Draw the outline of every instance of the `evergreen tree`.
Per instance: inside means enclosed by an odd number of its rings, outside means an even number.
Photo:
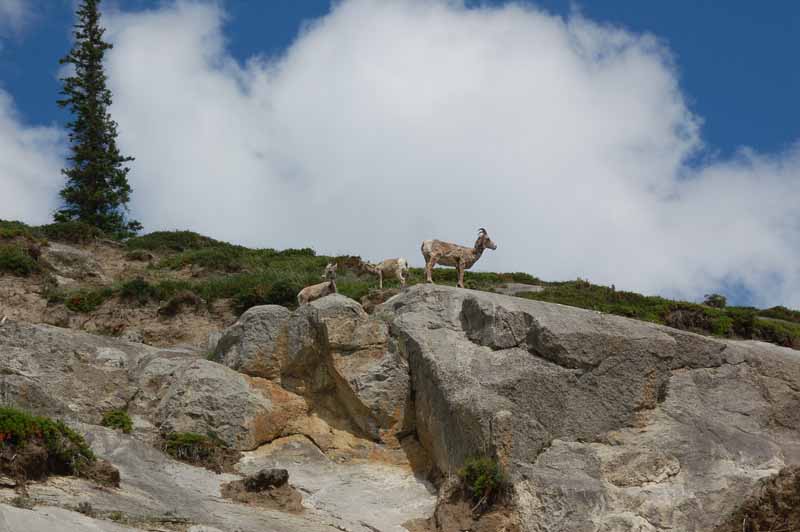
[[[74,27],[75,43],[69,54],[60,60],[61,64],[74,65],[74,75],[61,79],[64,89],[59,93],[65,97],[57,101],[59,106],[69,108],[75,118],[66,125],[70,130],[69,139],[71,144],[70,167],[61,170],[68,181],[60,194],[65,204],[54,216],[55,221],[79,221],[87,223],[117,237],[130,236],[142,228],[138,221],[127,220],[127,205],[132,191],[126,177],[130,169],[124,164],[134,159],[121,155],[116,143],[118,125],[111,118],[108,109],[112,102],[112,95],[106,84],[103,62],[105,52],[113,46],[103,40],[104,29],[100,25],[99,0],[82,0],[76,14],[78,20]]]

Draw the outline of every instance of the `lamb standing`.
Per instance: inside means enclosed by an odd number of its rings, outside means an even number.
[[[480,257],[485,249],[496,250],[497,246],[490,238],[484,228],[480,228],[478,232],[479,236],[472,248],[437,240],[426,240],[422,242],[421,250],[426,263],[426,281],[432,284],[432,269],[437,264],[456,267],[458,272],[458,287],[464,288],[463,279],[465,269],[471,268]]]
[[[381,290],[384,277],[396,277],[400,282],[402,287],[405,287],[409,268],[408,262],[404,257],[388,259],[376,264],[372,264],[368,262],[363,263],[364,270],[370,273],[377,275],[379,280],[379,287]]]
[[[337,289],[335,281],[336,277],[336,273],[338,265],[335,263],[326,264],[325,273],[321,277],[327,281],[321,283],[305,287],[298,294],[297,298],[299,306],[305,304],[330,294],[337,293]]]

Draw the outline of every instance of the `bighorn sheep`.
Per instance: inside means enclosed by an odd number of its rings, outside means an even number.
[[[465,270],[471,268],[480,257],[486,248],[493,250],[497,249],[496,245],[490,238],[484,228],[480,228],[478,232],[479,236],[472,248],[436,240],[426,240],[422,242],[421,250],[426,263],[426,281],[432,284],[432,269],[437,264],[456,267],[458,272],[458,287],[464,288],[463,278]]]
[[[336,277],[337,263],[330,263],[326,266],[324,274],[320,277],[327,280],[325,282],[305,287],[298,293],[297,300],[300,305],[305,304],[330,294],[337,293],[337,289],[335,281]]]
[[[368,272],[377,275],[379,280],[379,289],[383,288],[383,281],[384,277],[396,277],[400,282],[402,287],[405,287],[407,275],[409,270],[408,262],[404,257],[383,260],[381,263],[374,264],[367,262],[362,263],[363,269]]]

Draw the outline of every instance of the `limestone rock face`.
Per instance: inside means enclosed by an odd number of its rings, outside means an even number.
[[[216,358],[229,367],[250,375],[268,378],[280,383],[284,388],[305,396],[318,406],[352,422],[358,430],[374,440],[390,440],[403,420],[409,392],[409,370],[407,362],[396,348],[395,342],[390,338],[387,322],[368,316],[359,303],[340,294],[332,294],[302,306],[292,313],[282,307],[270,306],[253,307],[244,314],[238,322],[224,332],[216,351]]]
[[[0,392],[3,404],[15,406],[40,414],[95,424],[99,424],[104,413],[112,409],[127,408],[134,420],[135,430],[145,436],[154,439],[161,433],[176,431],[215,434],[235,449],[251,449],[279,435],[288,421],[285,412],[274,409],[273,390],[265,383],[201,358],[189,351],[156,349],[148,346],[56,327],[8,322],[0,328]],[[280,389],[275,394],[291,404],[284,396],[292,395]]]
[[[197,532],[231,531],[250,532],[326,532],[348,530],[353,532],[402,531],[401,524],[408,520],[426,516],[431,510],[436,496],[409,471],[377,463],[340,464],[328,459],[302,435],[280,440],[246,454],[237,468],[241,474],[217,473],[177,461],[132,436],[101,427],[77,425],[76,429],[83,433],[97,455],[112,462],[121,472],[120,489],[98,489],[88,480],[71,477],[58,477],[46,483],[29,483],[28,496],[38,504],[33,511],[14,508],[0,502],[0,530],[4,532],[81,532],[89,530],[116,532],[135,530],[172,530],[184,523]],[[220,496],[224,485],[237,481],[266,467],[280,467],[288,470],[290,483],[302,489],[308,500],[302,513],[291,513],[250,505],[237,504]],[[107,516],[115,512],[135,519],[130,528],[112,523]],[[81,503],[89,503],[96,514],[95,520],[73,511]],[[0,487],[0,500],[10,500],[17,494],[12,490]]]
[[[711,530],[757,487],[758,480],[800,460],[800,352],[761,343],[722,341],[647,323],[580,309],[494,294],[436,286],[415,286],[387,302],[378,312],[392,316],[391,333],[410,363],[418,435],[442,472],[453,472],[471,455],[495,453],[511,479],[523,531]]]

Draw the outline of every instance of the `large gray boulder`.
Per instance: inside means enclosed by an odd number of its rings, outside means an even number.
[[[291,313],[284,307],[276,305],[267,305],[250,308],[242,315],[236,323],[224,331],[214,350],[214,359],[233,369],[252,376],[274,379],[280,375],[281,361],[277,355],[286,351],[285,345],[280,345],[281,340],[286,338],[285,332],[286,324]]]
[[[393,317],[391,331],[410,364],[418,435],[442,472],[454,472],[471,455],[494,454],[510,478],[521,528],[526,531],[711,530],[736,508],[763,478],[800,461],[800,352],[761,343],[722,341],[643,322],[580,309],[494,294],[436,286],[416,286],[388,301],[378,312]]]

